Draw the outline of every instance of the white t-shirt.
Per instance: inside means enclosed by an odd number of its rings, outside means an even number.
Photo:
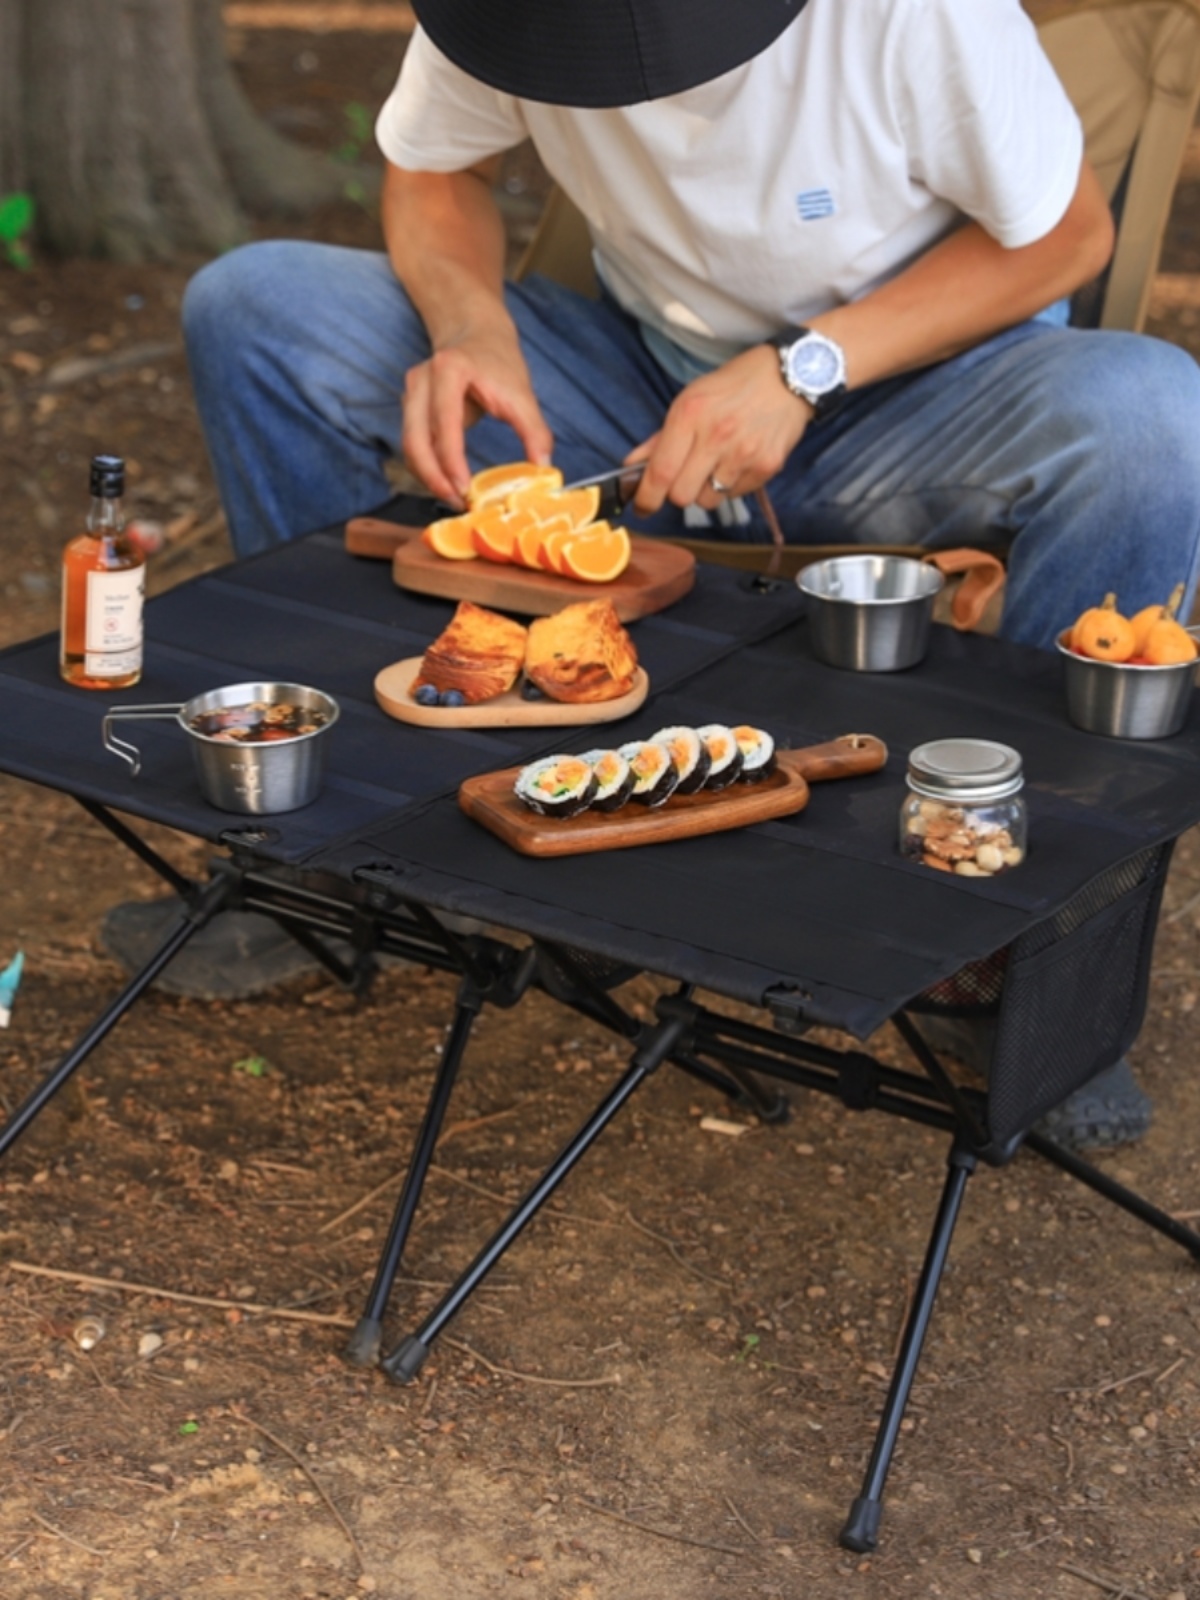
[[[455,171],[531,138],[546,169],[589,220],[600,277],[624,308],[704,361],[719,361],[783,328],[860,297],[895,274],[968,216],[1008,248],[1032,243],[1057,225],[1075,192],[1083,150],[1081,125],[1017,0],[812,0],[769,49],[717,79],[685,93],[621,109],[567,108],[514,98],[463,74],[417,29],[376,127],[380,147],[391,163],[408,170]]]

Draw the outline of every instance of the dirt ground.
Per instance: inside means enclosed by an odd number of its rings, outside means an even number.
[[[1029,1156],[973,1180],[888,1489],[881,1551],[860,1561],[837,1548],[836,1534],[858,1483],[945,1169],[943,1136],[793,1092],[791,1121],[769,1129],[668,1069],[643,1089],[444,1337],[415,1385],[400,1389],[344,1363],[340,1352],[366,1293],[453,998],[446,976],[397,966],[360,1002],[311,975],[256,1002],[211,1006],[154,994],[145,999],[9,1157],[0,1176],[0,1588],[8,1600],[295,1600],[375,1593],[389,1600],[521,1592],[564,1600],[831,1600],[835,1597],[1200,1597],[1200,1286],[1193,1261]],[[0,495],[6,505],[0,643],[56,626],[58,551],[77,526],[93,450],[130,457],[133,513],[168,530],[150,579],[157,592],[229,557],[178,342],[178,303],[190,269],[39,262],[29,274],[0,270]],[[541,998],[483,1018],[457,1094],[388,1323],[389,1341],[408,1331],[623,1066],[609,1038]],[[0,1098],[10,1111],[114,992],[119,972],[96,943],[104,908],[158,886],[66,799],[2,780],[0,966],[22,947],[28,972],[0,1050]],[[1195,1072],[1200,835],[1177,852],[1156,954],[1149,1018],[1133,1059],[1158,1111],[1150,1136],[1102,1163],[1184,1217],[1200,1218],[1200,1083]],[[393,36],[247,30],[234,42],[247,85],[281,129],[332,149],[345,140],[355,101],[374,109],[390,84],[402,44]],[[1200,350],[1200,150],[1179,191],[1152,330]],[[373,243],[370,209],[346,203],[290,232]],[[516,240],[537,208],[539,174],[515,161],[506,191]],[[186,839],[148,830],[177,863],[197,867],[203,853]],[[86,1314],[106,1329],[88,1352],[73,1333]],[[739,1137],[703,1128],[706,1115],[745,1126]]]

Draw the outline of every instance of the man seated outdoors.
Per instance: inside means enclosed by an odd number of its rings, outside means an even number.
[[[1114,240],[1109,208],[1084,154],[1080,122],[1016,0],[488,0],[414,0],[419,24],[376,130],[387,163],[382,208],[386,255],[286,240],[247,246],[204,268],[189,286],[184,315],[197,399],[235,549],[241,556],[378,506],[389,494],[386,459],[399,455],[435,496],[461,506],[471,471],[522,458],[556,463],[570,482],[622,461],[644,462],[632,526],[681,534],[687,507],[709,511],[726,537],[768,539],[750,494],[764,485],[789,542],[1004,546],[1009,567],[1001,634],[1046,649],[1069,621],[1112,589],[1128,615],[1184,583],[1190,607],[1200,560],[1200,370],[1185,351],[1144,336],[1068,328],[1068,297],[1103,271]],[[601,295],[589,301],[546,279],[504,282],[505,231],[490,188],[499,156],[526,139],[591,228]],[[1148,1122],[1149,1106],[1122,1062],[1058,1113],[1052,1132],[1079,1145],[1135,1137]],[[719,512],[735,496],[750,520]]]

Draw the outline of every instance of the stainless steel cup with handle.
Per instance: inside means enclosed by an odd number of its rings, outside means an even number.
[[[112,706],[103,718],[102,734],[105,747],[128,762],[136,778],[142,766],[140,749],[115,735],[112,724],[120,720],[175,720],[188,734],[201,795],[213,806],[225,811],[254,815],[282,813],[299,809],[315,800],[323,778],[328,735],[339,715],[338,703],[325,692],[299,684],[276,682],[250,682],[224,687],[199,695],[180,705]],[[198,716],[255,703],[296,706],[326,719],[313,731],[267,742],[221,740],[190,726]]]

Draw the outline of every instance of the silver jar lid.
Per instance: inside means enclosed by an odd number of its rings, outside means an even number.
[[[933,798],[976,803],[1001,800],[1015,794],[1023,787],[1022,758],[1014,749],[990,740],[967,738],[953,738],[929,742],[914,749],[909,755],[907,781],[913,792]]]

